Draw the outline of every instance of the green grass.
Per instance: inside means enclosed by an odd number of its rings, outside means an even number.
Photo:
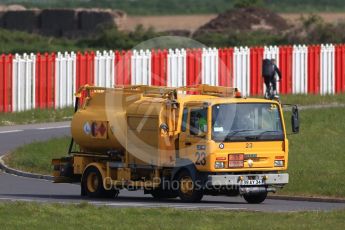
[[[289,136],[289,147],[290,147],[288,171],[290,175],[290,182],[281,192],[285,194],[304,195],[317,195],[322,196],[345,197],[345,179],[344,181],[345,169],[344,165],[345,159],[344,151],[345,147],[345,143],[344,139],[345,135],[345,108],[335,108],[333,109],[309,110],[300,111],[300,134]],[[289,120],[288,116],[285,120]]]
[[[0,224],[2,229],[78,229],[82,226],[83,229],[182,229],[271,229],[329,229],[343,229],[344,223],[345,210],[325,212],[316,212],[269,213],[229,211],[192,211],[160,208],[154,209],[148,209],[96,207],[84,203],[76,205],[41,204],[29,203],[0,203]]]
[[[70,137],[65,137],[61,138],[53,139],[46,142],[37,142],[33,143],[17,148],[14,153],[9,155],[5,157],[5,161],[10,167],[15,168],[26,171],[31,172],[46,174],[50,174],[52,169],[51,166],[51,161],[53,158],[57,158],[68,155],[67,153],[70,141]]]
[[[62,51],[60,52],[67,51],[78,50],[83,47],[77,47],[74,40],[70,40],[61,38],[46,37],[35,34],[31,34],[26,32],[12,31],[4,29],[0,29],[0,53],[21,53],[28,52],[26,53],[37,52],[53,52]]]
[[[58,109],[57,110],[51,109],[36,109],[22,112],[4,113],[0,113],[0,126],[8,125],[23,124],[39,123],[48,122],[54,122],[61,121],[70,120],[74,112],[74,108],[68,107],[70,108]]]
[[[115,28],[105,28],[97,33],[97,36],[94,36],[76,39],[59,38],[43,36],[41,35],[3,29],[0,28],[0,53],[29,53],[42,52],[40,53],[49,52],[59,52],[72,51],[79,52],[94,50],[108,50],[106,49],[116,50],[131,49],[142,42],[152,38],[158,37],[165,34],[156,32],[155,32],[153,28],[146,29],[141,26],[137,26],[135,30],[127,32],[119,30]],[[168,47],[162,46],[162,48],[170,48]]]
[[[287,104],[309,105],[321,104],[323,105],[325,104],[336,103],[341,104],[345,104],[345,94],[329,95],[305,95],[299,94],[301,95],[281,95],[281,102]]]
[[[345,154],[343,154],[345,147],[344,136],[345,138],[345,108],[333,108],[329,109],[305,110],[300,111],[300,116],[301,130],[299,135],[288,135],[290,148],[289,157],[289,165],[290,183],[278,194],[292,194],[297,195],[320,196],[345,197],[345,179],[344,181],[345,169],[344,165],[345,159]],[[66,154],[70,139],[66,137],[64,138],[54,139],[44,143],[39,142],[26,145],[15,150],[5,161],[12,167],[32,172],[37,172],[47,174],[51,173],[50,163],[52,158],[65,156]],[[290,117],[287,111],[285,117],[288,126],[286,131],[290,132]],[[312,101],[318,104],[326,100],[321,97],[316,97]],[[288,100],[288,102],[301,100],[292,97]],[[335,96],[334,101],[339,100]]]

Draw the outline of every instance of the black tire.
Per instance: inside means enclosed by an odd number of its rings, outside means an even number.
[[[268,193],[266,192],[262,192],[264,193],[252,194],[244,194],[243,197],[249,204],[259,204],[263,202],[266,198]]]
[[[175,198],[179,195],[174,194],[174,193],[169,191],[165,191],[161,189],[156,189],[151,191],[151,194],[154,199],[164,199]]]
[[[203,189],[196,186],[196,181],[192,179],[192,177],[188,171],[184,170],[183,169],[178,175],[177,179],[179,183],[178,191],[178,195],[182,201],[187,202],[199,202],[202,200],[203,196]],[[183,186],[184,188],[183,184],[186,183],[186,179],[188,184],[192,182],[192,189],[189,191],[188,192],[184,191]]]
[[[82,193],[89,197],[95,198],[108,197],[112,195],[112,190],[105,190],[104,186],[103,185],[103,179],[101,174],[97,168],[95,167],[90,167],[88,168],[87,168],[83,175],[82,184]]]
[[[117,198],[119,194],[119,190],[113,189],[109,190],[105,190],[103,197],[110,198]]]

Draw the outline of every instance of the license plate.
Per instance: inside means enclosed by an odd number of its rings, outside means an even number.
[[[243,168],[244,167],[244,163],[243,160],[241,161],[229,161],[229,167],[232,168]]]
[[[260,185],[264,184],[264,181],[262,180],[246,180],[242,182],[242,185]]]

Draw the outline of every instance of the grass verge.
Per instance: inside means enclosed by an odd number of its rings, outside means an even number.
[[[77,205],[42,204],[28,203],[20,203],[0,203],[0,224],[3,229],[77,229],[81,226],[85,229],[149,229],[228,229],[231,225],[231,229],[322,229],[326,229],[330,227],[333,229],[343,229],[344,223],[345,210],[326,212],[307,212],[279,213],[237,212],[213,211],[191,211],[161,208],[153,209],[118,208],[100,207],[95,207],[84,203]]]
[[[300,94],[298,95],[281,95],[281,102],[284,103],[289,104],[308,105],[321,105],[334,103],[343,104],[345,103],[345,94],[329,95],[308,95]]]
[[[334,108],[332,109],[308,110],[304,110],[300,112],[300,119],[301,129],[300,134],[289,136],[289,146],[290,150],[289,157],[289,167],[288,171],[290,175],[290,182],[281,192],[285,194],[300,195],[314,195],[340,197],[345,197],[345,183],[344,179],[345,172],[345,168],[343,164],[345,161],[345,154],[343,154],[345,147],[344,137],[345,135],[345,108]],[[287,124],[290,117],[285,116]]]
[[[24,171],[45,174],[50,174],[52,169],[51,164],[51,160],[54,158],[59,158],[67,155],[67,153],[70,141],[70,137],[63,137],[54,139],[44,142],[35,142],[18,148],[11,154],[5,156],[4,160],[7,165],[14,168]]]
[[[290,151],[289,156],[289,166],[290,182],[284,189],[279,191],[279,194],[318,196],[345,197],[345,180],[344,182],[345,168],[342,163],[345,162],[345,155],[343,152],[345,145],[343,138],[345,134],[345,108],[335,108],[333,109],[309,110],[304,110],[300,112],[301,126],[301,132],[297,135],[290,135],[289,138]],[[51,169],[50,164],[52,158],[65,156],[70,139],[66,137],[64,138],[54,139],[47,142],[29,144],[19,148],[6,158],[5,161],[9,166],[26,171],[49,174]],[[286,114],[286,122],[289,127],[290,116]],[[290,133],[290,127],[286,128]]]
[[[8,125],[23,124],[39,123],[50,122],[54,122],[61,121],[70,120],[75,110],[71,107],[68,108],[58,109],[57,110],[51,109],[36,109],[22,112],[6,113],[0,113],[0,126]]]

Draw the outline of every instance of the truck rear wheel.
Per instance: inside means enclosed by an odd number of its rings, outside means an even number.
[[[200,202],[203,196],[203,190],[197,185],[188,171],[183,171],[178,175],[178,179],[177,177],[179,183],[178,194],[181,200],[185,202]]]
[[[89,197],[97,198],[104,197],[109,197],[113,194],[111,194],[111,190],[108,191],[104,189],[102,176],[98,169],[95,167],[91,167],[87,168],[83,175],[82,184],[81,186],[83,186],[84,194],[88,196]]]
[[[253,194],[244,194],[243,197],[248,203],[253,204],[257,204],[261,203],[265,200],[267,196],[267,192],[261,192],[263,193]]]

